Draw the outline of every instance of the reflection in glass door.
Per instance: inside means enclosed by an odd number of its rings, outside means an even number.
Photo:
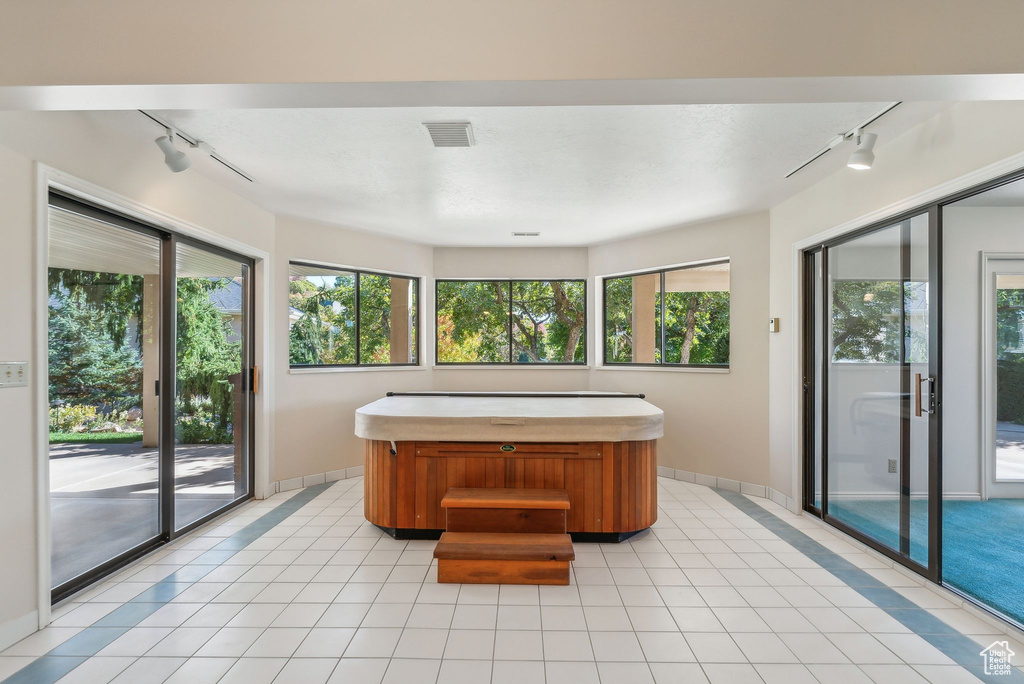
[[[934,574],[931,530],[938,505],[931,493],[938,471],[933,465],[934,394],[933,325],[932,287],[929,268],[932,260],[933,223],[928,214],[922,214],[827,244],[805,256],[808,292],[805,384],[807,400],[806,463],[809,496],[805,505],[832,523],[891,556]]]
[[[249,450],[250,399],[248,370],[250,366],[251,324],[249,312],[249,263],[214,249],[179,240],[176,244],[176,299],[177,303],[174,423],[174,530],[180,530],[243,497],[250,491]]]

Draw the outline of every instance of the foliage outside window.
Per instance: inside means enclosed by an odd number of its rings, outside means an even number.
[[[48,271],[48,357],[51,442],[80,441],[94,432],[99,432],[91,441],[127,442],[141,440],[143,341],[143,276],[50,267]],[[181,440],[190,443],[232,443],[234,391],[222,379],[241,370],[241,344],[211,297],[239,282],[229,278],[179,278],[177,286],[177,326],[176,349],[177,402],[175,431]],[[116,430],[112,435],[102,430]]]
[[[1019,288],[1020,280],[1018,276],[997,275],[996,292],[996,387],[997,391],[996,412],[996,420],[1024,425],[1024,289]]]
[[[504,280],[482,281],[442,280],[436,282],[436,328],[437,362],[441,364],[475,363],[526,364],[586,364],[586,282],[581,280],[546,280],[542,281]]]
[[[419,279],[369,272],[334,268],[298,263],[289,263],[289,361],[292,366],[332,366],[417,365],[417,310]]]
[[[728,366],[730,349],[730,266],[728,261],[689,267],[636,274],[604,279],[604,360],[607,365],[701,366],[721,367]]]
[[[833,362],[901,364],[901,344],[908,363],[923,363],[927,361],[927,337],[928,287],[926,282],[890,280],[833,280],[831,317]]]

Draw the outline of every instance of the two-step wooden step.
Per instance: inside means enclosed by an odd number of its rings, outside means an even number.
[[[446,530],[435,548],[434,556],[438,561],[438,582],[448,583],[569,584],[569,563],[575,559],[571,539],[565,532],[565,515],[570,505],[565,490],[533,489],[455,489],[448,491],[441,502],[446,514]]]

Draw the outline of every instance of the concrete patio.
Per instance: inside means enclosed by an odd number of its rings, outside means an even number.
[[[50,449],[52,584],[56,586],[158,534],[157,451],[156,447],[143,447],[141,442],[126,444],[53,444]],[[234,446],[227,445],[178,445],[175,455],[175,526],[180,527],[232,501],[234,497]]]

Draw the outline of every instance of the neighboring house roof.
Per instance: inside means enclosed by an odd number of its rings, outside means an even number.
[[[223,314],[236,314],[242,312],[243,296],[242,284],[236,280],[230,280],[226,286],[217,289],[210,293],[210,300]]]

